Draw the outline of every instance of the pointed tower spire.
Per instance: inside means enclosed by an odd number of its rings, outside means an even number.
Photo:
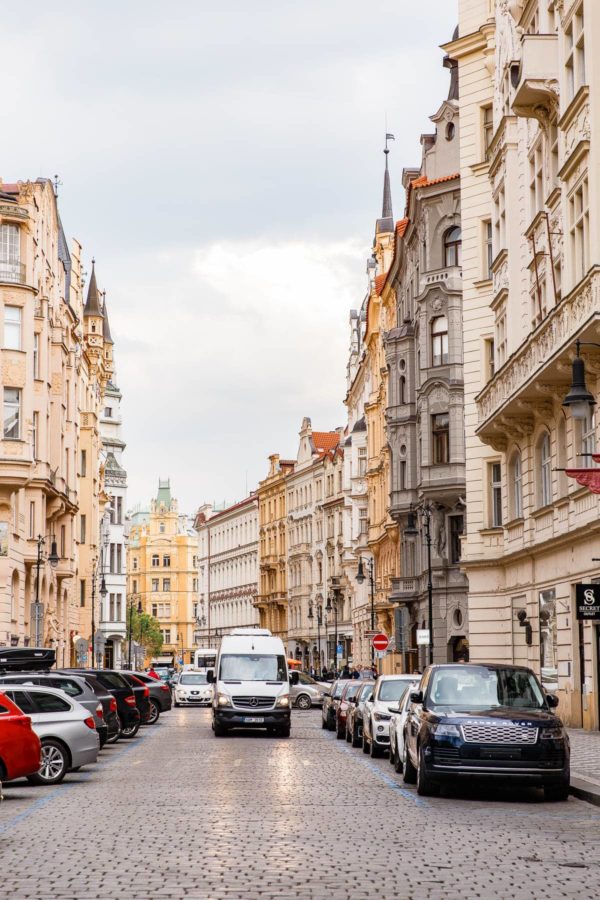
[[[99,294],[96,281],[95,270],[95,259],[92,259],[92,271],[88,288],[86,303],[84,309],[84,317],[97,316],[102,317],[102,311],[100,307]]]
[[[114,344],[111,334],[106,304],[105,291],[103,294],[103,309],[102,307],[103,315],[103,339],[105,343],[110,344]]]
[[[383,194],[382,211],[382,215],[377,221],[376,229],[377,233],[393,232],[394,228],[390,178],[388,164],[388,157],[389,151],[388,144],[388,140],[395,140],[394,135],[386,133],[384,153],[385,157],[385,164]]]

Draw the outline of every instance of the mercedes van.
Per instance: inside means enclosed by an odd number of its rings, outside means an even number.
[[[212,726],[215,736],[220,737],[231,729],[261,728],[284,737],[290,737],[290,681],[295,684],[294,673],[289,676],[284,645],[281,639],[273,636],[269,630],[254,628],[238,628],[222,638],[216,662],[216,668],[207,671],[207,681],[215,685],[212,707]]]

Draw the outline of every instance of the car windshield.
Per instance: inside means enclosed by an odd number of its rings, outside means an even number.
[[[286,661],[284,656],[266,655],[225,655],[221,657],[220,666],[220,679],[224,681],[283,681],[287,679]]]
[[[545,707],[544,695],[533,673],[511,668],[490,668],[479,666],[457,667],[434,671],[428,693],[428,705],[434,707],[449,707],[460,710],[483,709],[502,707],[521,709],[539,709]]]
[[[404,696],[410,683],[406,681],[394,680],[382,682],[378,697],[378,701],[389,702],[400,702]]]
[[[196,674],[182,674],[179,680],[179,684],[207,684],[207,678],[206,674],[202,673],[198,673]]]
[[[359,698],[360,702],[366,701],[372,696],[373,690],[373,685],[369,685],[362,690]]]
[[[353,697],[357,694],[360,689],[360,684],[352,684],[348,686],[348,687],[345,693],[345,698]]]
[[[331,694],[332,698],[340,698],[343,691],[344,686],[343,682],[337,682]]]

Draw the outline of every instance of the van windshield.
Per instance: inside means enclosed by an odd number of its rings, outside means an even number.
[[[224,681],[283,681],[287,679],[287,670],[285,656],[250,654],[244,655],[222,655],[220,663],[220,679]]]

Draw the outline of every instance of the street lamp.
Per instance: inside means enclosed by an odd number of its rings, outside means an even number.
[[[331,594],[329,594],[327,600],[326,611],[330,613],[333,609],[334,615],[334,669],[336,673],[338,668],[337,657],[338,635],[338,605],[341,594],[340,588],[332,588],[333,600]]]
[[[48,562],[53,569],[58,565],[59,559],[56,541],[53,534],[45,537],[41,535],[38,536],[37,541],[36,578],[36,586],[35,603],[36,607],[35,624],[35,646],[39,647],[41,642],[40,631],[40,626],[41,622],[39,592],[40,588],[40,570],[43,559],[42,550],[47,538],[51,538],[51,547],[50,552],[47,557]]]
[[[429,640],[429,664],[433,664],[433,596],[432,573],[431,550],[431,510],[429,506],[425,504],[419,508],[424,519],[425,533],[425,537],[427,549],[427,559],[428,581],[427,585],[428,597],[428,618]],[[412,508],[408,515],[407,527],[404,530],[404,536],[415,536],[419,534],[416,525],[416,517]]]
[[[576,356],[573,360],[572,365],[572,383],[569,391],[563,401],[563,406],[570,407],[573,418],[581,420],[586,418],[590,408],[597,404],[593,395],[588,391],[585,380],[585,366],[583,358],[579,355],[581,345],[599,348],[600,344],[593,342],[583,342],[576,340]]]
[[[129,608],[129,637],[128,660],[128,669],[132,671],[132,653],[133,631],[133,615],[135,595],[132,595],[130,599]],[[138,600],[137,611],[140,616],[143,608],[142,605],[141,600]]]
[[[375,592],[374,569],[374,559],[371,557],[366,561],[370,583],[371,613],[371,630],[375,631]],[[359,557],[358,568],[356,576],[356,580],[359,585],[364,583],[365,579],[364,563],[362,557]],[[371,640],[371,663],[373,668],[375,665],[375,649]]]
[[[317,628],[317,651],[318,655],[317,674],[321,674],[322,669],[321,662],[321,645],[320,630],[323,624],[323,609],[322,604],[317,604],[317,612],[316,616]],[[310,621],[315,617],[312,604],[310,606],[309,604],[308,617]]]

